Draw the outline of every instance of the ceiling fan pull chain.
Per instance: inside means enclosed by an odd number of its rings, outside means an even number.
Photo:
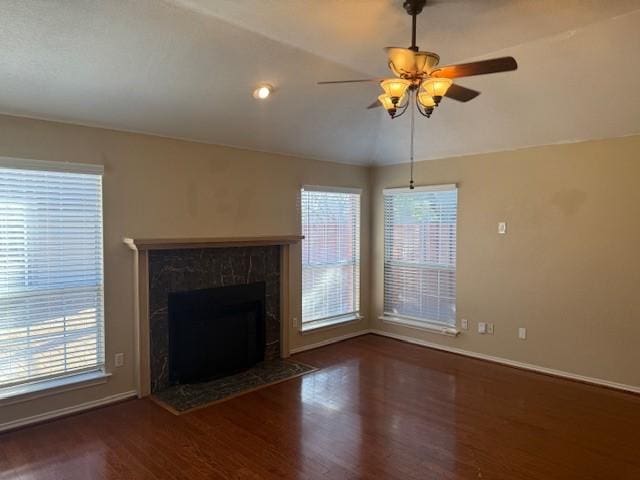
[[[414,180],[413,176],[414,166],[414,135],[415,113],[415,102],[412,102],[410,98],[409,100],[411,103],[411,131],[410,136],[411,134],[410,143],[410,180],[409,187],[412,191],[414,188]],[[414,93],[410,92],[410,95]]]

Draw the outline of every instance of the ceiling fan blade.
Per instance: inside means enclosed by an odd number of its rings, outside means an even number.
[[[452,84],[449,88],[445,94],[446,97],[462,102],[467,102],[471,100],[480,95],[480,92],[475,90],[464,87],[456,84]]]
[[[333,84],[357,83],[375,82],[379,82],[382,80],[378,79],[358,79],[354,80],[350,80],[328,81],[323,81],[317,82],[318,85]]]
[[[381,106],[381,104],[379,100],[376,100],[376,101],[370,104],[367,108],[368,109],[373,109]]]
[[[455,78],[503,72],[516,70],[518,66],[516,60],[512,57],[502,57],[498,58],[462,64],[446,66],[435,70],[430,74],[435,77]]]

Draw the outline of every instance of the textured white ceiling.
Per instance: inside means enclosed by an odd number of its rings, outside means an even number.
[[[401,8],[402,0],[110,0],[63,1],[51,0],[3,0],[0,21],[0,112],[134,131],[350,163],[381,164],[408,161],[408,118],[389,120],[384,111],[364,109],[378,94],[378,85],[316,86],[316,80],[346,79],[385,73],[384,45],[408,46],[410,19]],[[460,79],[460,83],[484,92],[468,105],[445,100],[432,119],[417,119],[416,158],[425,159],[640,133],[640,89],[636,88],[640,67],[637,51],[640,41],[640,0],[432,0],[419,19],[419,46],[440,53],[444,63],[506,55],[517,57],[520,67],[515,73]],[[250,96],[255,85],[266,80],[278,89],[267,102],[258,102]]]
[[[381,50],[384,46],[410,46],[411,19],[402,7],[402,0],[166,0],[174,4],[216,17],[283,43],[289,44],[364,72],[375,74],[389,74]],[[452,63],[504,49],[602,21],[640,8],[639,0],[427,0],[427,6],[418,18],[418,44],[424,50],[434,51],[440,54],[443,62]]]

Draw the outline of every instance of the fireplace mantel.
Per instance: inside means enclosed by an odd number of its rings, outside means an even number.
[[[298,243],[305,237],[301,235],[282,235],[274,236],[230,237],[206,238],[124,238],[123,242],[133,251],[134,281],[134,291],[135,341],[134,360],[136,372],[137,393],[140,398],[149,395],[151,391],[149,352],[149,258],[150,252],[156,250],[169,250],[241,247],[280,246],[280,325],[281,329],[280,346],[281,357],[289,357],[289,278],[290,274],[289,265],[289,246]]]
[[[227,237],[207,238],[124,238],[123,242],[133,250],[141,251],[174,249],[205,248],[245,246],[291,245],[300,242],[304,237],[301,235],[282,235],[278,236]]]

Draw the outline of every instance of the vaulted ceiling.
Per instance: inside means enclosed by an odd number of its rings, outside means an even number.
[[[89,0],[81,2],[50,0],[3,0],[0,21],[0,112],[153,134],[349,163],[380,164],[408,161],[408,116],[391,121],[382,109],[365,110],[380,92],[376,83],[318,87],[316,81],[387,75],[384,46],[407,46],[410,42],[410,18],[401,7],[403,0]],[[458,83],[482,91],[482,96],[466,104],[445,100],[431,119],[417,119],[416,159],[427,159],[640,133],[640,63],[637,51],[640,41],[640,0],[431,0],[418,20],[418,46],[439,53],[443,64],[507,55],[519,60],[518,72],[462,79]],[[275,94],[263,103],[252,98],[251,92],[260,81],[275,85]]]

